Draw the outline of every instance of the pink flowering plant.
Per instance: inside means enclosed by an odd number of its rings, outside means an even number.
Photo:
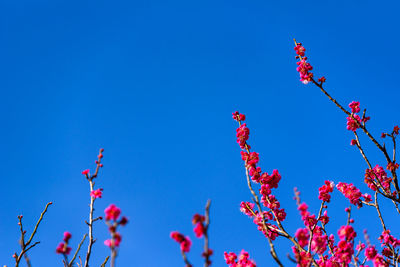
[[[302,44],[295,41],[295,50],[300,80],[303,84],[311,83],[318,87],[335,105],[347,115],[346,127],[354,136],[349,145],[357,147],[367,166],[364,182],[371,191],[362,193],[353,183],[326,180],[318,189],[318,199],[321,203],[316,213],[310,211],[308,205],[301,200],[299,190],[294,188],[294,198],[303,224],[293,233],[286,229],[285,222],[288,218],[285,210],[282,206],[275,193],[278,189],[282,177],[278,170],[274,169],[270,172],[266,172],[259,166],[260,154],[252,150],[248,142],[250,134],[246,121],[246,116],[237,111],[232,114],[234,119],[238,124],[236,131],[236,138],[241,150],[241,157],[244,163],[247,185],[252,197],[252,201],[242,201],[239,206],[240,211],[250,218],[266,239],[270,248],[270,253],[277,266],[284,266],[280,254],[274,244],[276,239],[283,238],[289,240],[292,245],[291,252],[287,257],[298,267],[318,266],[325,267],[368,266],[381,267],[398,266],[400,258],[399,252],[400,240],[393,236],[384,219],[377,196],[393,203],[393,208],[399,213],[400,192],[397,176],[399,165],[396,161],[396,138],[399,133],[399,127],[395,125],[391,132],[382,132],[381,138],[391,137],[393,151],[391,156],[383,142],[378,141],[367,128],[366,123],[371,119],[366,114],[366,109],[361,113],[360,103],[356,101],[349,102],[348,109],[343,106],[324,89],[326,78],[322,76],[316,80],[313,72],[313,68],[306,56],[306,50]],[[381,251],[373,243],[365,230],[361,236],[354,227],[354,219],[351,212],[352,207],[361,208],[366,207],[376,210],[376,217],[380,222],[382,229],[382,234],[375,240],[381,244]],[[328,206],[332,199],[331,195],[334,190],[338,190],[349,202],[349,206],[344,209],[348,219],[337,229],[329,229],[328,225],[332,218],[328,214]],[[361,133],[365,134],[381,153],[386,161],[386,169],[379,165],[373,165],[367,156],[359,137]],[[247,252],[243,251],[238,255],[233,252],[224,252],[225,263],[231,267],[256,266],[255,260],[251,260]],[[184,242],[185,238],[180,239],[174,236],[178,233],[174,232],[170,236],[177,241]],[[191,266],[187,261],[184,254],[185,266]]]
[[[396,125],[392,130],[382,132],[379,139],[372,134],[366,126],[370,118],[358,101],[352,101],[347,107],[342,105],[325,90],[326,77],[315,78],[314,69],[307,57],[305,47],[295,40],[295,50],[300,81],[304,84],[312,84],[320,89],[329,100],[346,115],[346,129],[353,135],[350,144],[359,151],[366,165],[363,182],[369,192],[362,192],[357,185],[346,181],[330,180],[321,181],[315,200],[319,203],[319,209],[312,211],[302,198],[298,188],[294,188],[294,199],[293,204],[297,209],[301,223],[294,232],[287,229],[286,222],[291,219],[277,195],[282,178],[281,173],[276,169],[265,170],[260,164],[261,153],[256,152],[249,144],[250,132],[245,115],[237,111],[232,114],[233,120],[237,122],[236,139],[240,149],[240,155],[244,165],[245,180],[251,196],[238,204],[238,210],[248,217],[269,245],[269,252],[274,261],[273,266],[283,266],[282,250],[294,265],[301,267],[315,266],[322,267],[345,267],[349,266],[364,267],[369,266],[380,267],[399,266],[400,256],[400,239],[394,235],[392,229],[385,222],[385,217],[380,205],[382,201],[388,202],[399,215],[400,191],[397,173],[399,165],[396,161],[396,143],[400,128]],[[89,213],[86,221],[87,231],[77,246],[71,241],[73,236],[69,231],[64,232],[62,240],[55,248],[55,252],[62,257],[60,261],[64,266],[70,267],[78,265],[88,267],[96,241],[94,227],[97,221],[103,220],[103,216],[95,215],[95,204],[103,197],[103,189],[96,186],[100,169],[103,167],[102,159],[104,150],[100,149],[96,162],[94,173],[87,169],[81,172],[89,185],[88,197],[89,203]],[[222,255],[215,255],[210,247],[209,229],[210,225],[210,200],[206,203],[204,214],[196,213],[192,219],[194,238],[177,231],[171,231],[170,237],[177,245],[186,267],[192,267],[189,257],[193,243],[203,239],[203,249],[197,255],[203,258],[204,267],[212,266],[212,257],[222,257],[228,267],[256,267],[256,263],[244,249],[239,253],[225,251]],[[102,241],[110,250],[110,256],[105,256],[101,266],[115,266],[122,239],[120,229],[128,223],[127,217],[121,215],[121,208],[111,203],[104,211],[104,219],[110,238]],[[21,215],[17,217],[21,235],[20,240],[21,252],[12,254],[18,267],[24,258],[28,267],[32,265],[28,253],[40,242],[33,239],[51,203],[50,201],[45,207],[31,234],[24,230]],[[355,219],[351,210],[355,209],[372,209],[371,216],[381,224],[380,235],[371,239],[366,229],[361,232],[354,226]],[[347,218],[339,228],[332,229],[330,222],[335,218],[329,216],[328,208],[333,202],[332,193],[336,190],[341,193],[349,205],[343,209]],[[360,141],[359,135],[365,135],[383,156],[384,162],[375,163],[368,156],[364,146]],[[286,239],[291,245],[287,248],[276,247],[276,239]],[[389,139],[389,144],[382,142]],[[85,253],[82,248],[87,245]]]
[[[312,72],[313,68],[305,54],[306,50],[302,44],[295,41],[295,49],[300,80],[304,84],[311,83],[318,87],[335,105],[347,115],[347,129],[355,135],[350,144],[357,147],[366,163],[367,167],[364,181],[372,192],[361,192],[354,184],[338,181],[326,181],[319,189],[318,199],[322,202],[317,213],[309,211],[307,204],[300,199],[300,193],[295,187],[295,199],[304,226],[298,228],[294,234],[286,230],[284,222],[287,218],[286,212],[273,192],[278,189],[281,176],[277,170],[273,170],[270,174],[262,171],[259,165],[259,153],[252,151],[248,143],[250,131],[245,122],[246,116],[238,112],[233,112],[233,119],[239,123],[236,132],[237,142],[241,150],[241,157],[244,162],[247,184],[252,196],[253,202],[243,201],[240,205],[240,210],[252,219],[258,230],[262,232],[270,246],[270,253],[278,266],[283,266],[273,242],[278,238],[287,238],[292,244],[292,255],[288,257],[299,267],[314,266],[369,266],[365,264],[378,267],[398,266],[399,258],[399,240],[393,236],[385,223],[379,204],[378,195],[393,203],[394,209],[399,213],[398,205],[400,201],[399,194],[399,186],[396,172],[400,165],[396,161],[396,138],[400,129],[396,125],[391,132],[383,132],[381,138],[390,137],[393,145],[393,152],[390,156],[387,147],[376,139],[367,128],[366,124],[370,119],[365,110],[361,113],[360,102],[353,101],[348,105],[349,110],[340,104],[323,88],[327,78],[322,77],[317,80]],[[353,227],[354,220],[351,214],[351,206],[359,208],[367,206],[376,210],[376,216],[382,227],[382,234],[377,238],[383,248],[379,253],[364,230],[364,241]],[[335,240],[335,231],[329,230],[327,225],[331,219],[328,215],[328,205],[331,201],[331,194],[335,188],[349,200],[350,206],[344,210],[348,215],[347,222],[336,231],[339,240]],[[359,136],[360,132],[365,134],[383,155],[386,161],[386,170],[380,165],[373,166],[360,142]],[[236,255],[225,253],[226,263],[230,266],[254,266],[250,264],[236,262]],[[357,244],[355,238],[360,238]]]
[[[102,188],[95,188],[95,183],[100,170],[103,166],[102,160],[104,149],[100,149],[99,153],[95,162],[96,166],[95,170],[92,174],[89,169],[84,170],[81,173],[89,183],[89,217],[85,222],[88,227],[88,232],[84,234],[80,242],[77,246],[74,253],[71,253],[73,249],[71,245],[72,234],[68,231],[64,232],[62,241],[56,246],[55,251],[58,254],[62,255],[62,262],[64,267],[70,267],[75,266],[84,267],[82,266],[88,267],[90,262],[91,257],[94,244],[97,240],[94,236],[94,223],[104,218],[101,216],[95,217],[94,211],[95,201],[98,199],[102,198],[103,190]],[[120,245],[122,237],[116,230],[118,226],[124,226],[128,223],[128,219],[125,217],[120,217],[121,210],[116,205],[112,204],[105,210],[105,221],[111,235],[111,239],[105,240],[104,245],[108,246],[111,251],[110,256],[106,256],[101,266],[105,266],[110,261],[110,266],[115,267],[115,265],[117,254],[117,249]],[[46,206],[34,228],[32,233],[27,241],[25,241],[27,232],[23,228],[22,220],[23,216],[19,214],[18,218],[21,235],[20,239],[21,249],[21,253],[14,253],[13,256],[15,260],[15,267],[20,266],[22,259],[25,259],[27,266],[31,266],[31,262],[27,252],[40,243],[39,241],[33,242],[33,239],[44,216],[52,202],[49,202]],[[82,259],[80,255],[81,249],[88,236],[87,250]]]

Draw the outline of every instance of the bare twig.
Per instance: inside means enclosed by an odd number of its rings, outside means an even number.
[[[101,266],[101,267],[105,267],[106,263],[108,262],[109,256],[107,256]]]
[[[23,230],[22,219],[22,215],[18,216],[20,229],[21,233],[21,237],[20,241],[21,247],[21,251],[19,255],[15,252],[14,257],[16,262],[15,266],[18,267],[21,260],[24,255],[32,248],[41,242],[36,242],[31,245],[33,239],[41,222],[43,219],[44,215],[47,211],[48,207],[53,203],[51,202],[50,202],[46,204],[46,205],[38,220],[30,237],[26,243],[25,244],[24,237],[26,233],[27,232]],[[31,266],[30,265],[29,257],[27,261],[28,266]],[[27,258],[28,257],[24,258],[27,259]]]
[[[87,236],[87,234],[85,234],[82,239],[77,248],[73,257],[70,262],[69,261],[68,267],[72,267],[75,260],[79,252],[81,247]]]
[[[379,206],[378,202],[377,193],[376,191],[375,193],[375,207],[378,213],[378,216],[381,222],[382,226],[384,230],[385,231],[386,231],[386,227],[383,219],[382,216]]]
[[[181,250],[181,254],[184,261],[186,265],[186,266],[190,267],[192,266],[187,257],[185,252]],[[112,267],[114,266],[112,265],[111,265]]]

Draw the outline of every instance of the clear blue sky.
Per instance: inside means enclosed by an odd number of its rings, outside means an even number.
[[[261,158],[260,166],[265,170],[279,169],[283,177],[277,194],[288,214],[285,226],[293,233],[301,224],[292,196],[293,187],[297,185],[315,213],[318,206],[318,187],[326,180],[354,182],[366,191],[362,181],[366,166],[356,149],[348,145],[353,135],[345,129],[345,116],[313,86],[300,84],[296,70],[292,37],[302,41],[316,73],[327,76],[327,89],[343,104],[358,100],[371,116],[370,130],[377,135],[399,123],[399,38],[398,1],[281,1],[206,0],[202,1],[160,0],[136,1],[65,1],[20,1],[0,2],[0,79],[1,145],[0,162],[1,184],[0,263],[12,266],[12,254],[19,249],[17,215],[22,214],[29,233],[47,201],[54,201],[36,237],[42,243],[29,254],[34,266],[45,267],[62,266],[60,256],[54,253],[64,231],[71,230],[74,249],[86,229],[84,222],[88,214],[89,187],[80,173],[83,169],[92,168],[99,148],[104,147],[104,166],[96,185],[104,189],[104,196],[97,204],[96,214],[100,216],[107,205],[114,202],[131,221],[121,232],[123,236],[118,266],[183,266],[177,245],[169,237],[169,231],[178,230],[194,238],[190,216],[202,211],[207,199],[212,199],[210,237],[214,266],[223,266],[223,251],[248,250],[260,266],[271,266],[267,243],[250,220],[239,212],[239,201],[250,200],[235,134],[236,125],[230,114],[237,109],[246,114],[251,132],[249,142]],[[327,228],[333,233],[345,220],[344,209],[347,203],[342,195],[335,191],[329,211],[335,221]],[[99,266],[109,250],[101,243],[108,237],[105,225],[100,221],[95,227],[95,235],[99,241],[94,245],[93,266]],[[375,211],[364,208],[356,212],[356,227],[363,229],[367,221],[374,239],[379,232]],[[201,267],[200,250],[203,241],[196,240],[189,258]],[[277,248],[282,259],[290,249],[287,241],[277,241]],[[370,145],[367,150],[375,165],[384,160]],[[398,219],[389,213],[386,219],[391,227],[398,225]]]

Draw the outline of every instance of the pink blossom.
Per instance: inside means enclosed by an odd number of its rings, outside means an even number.
[[[350,109],[351,107],[352,113],[356,113],[360,112],[360,103],[355,101],[352,101],[349,105]]]
[[[354,254],[353,245],[352,243],[349,243],[344,240],[340,240],[337,246],[337,247],[334,248],[335,255],[335,259],[339,262],[341,263],[348,264],[350,263],[353,255]]]
[[[244,114],[240,114],[237,110],[236,112],[232,113],[233,119],[237,121],[243,121],[245,120],[245,116]]]
[[[330,197],[331,199],[330,193],[332,193],[333,192],[334,184],[333,182],[325,180],[325,185],[319,188],[319,194],[318,199],[319,199],[326,202],[330,202]]]
[[[180,233],[176,231],[174,231],[170,233],[170,237],[178,243],[180,244],[181,251],[185,252],[189,252],[190,251],[191,243],[192,245],[191,241],[187,235],[186,237]]]
[[[71,247],[68,247],[68,243],[70,239],[72,236],[70,232],[66,231],[63,235],[63,242],[59,243],[59,244],[56,249],[56,253],[61,254],[68,255],[70,253],[71,249]]]
[[[303,247],[307,245],[310,236],[309,234],[309,230],[305,228],[300,228],[296,231],[295,236],[297,239],[300,246]]]
[[[105,210],[106,220],[117,220],[120,215],[121,211],[120,208],[119,208],[113,204],[110,204]]]
[[[180,245],[181,251],[185,252],[189,252],[192,244],[191,239],[190,241],[189,236],[188,238],[186,235],[185,240],[182,240],[184,241],[180,243]]]
[[[392,180],[392,178],[388,177],[387,174],[383,168],[382,166],[376,165],[372,170],[368,169],[366,171],[364,181],[368,186],[371,189],[375,191],[377,189],[375,184],[381,184],[385,190],[386,191],[390,191],[390,184]],[[379,182],[376,180],[377,178]]]
[[[337,186],[338,190],[347,198],[348,198],[353,205],[358,205],[356,206],[361,207],[362,205],[361,199],[360,199],[362,196],[362,194],[359,189],[358,189],[352,184],[351,183],[349,184],[341,182],[339,182]]]
[[[237,138],[237,142],[243,150],[246,146],[246,141],[248,140],[249,136],[249,130],[246,125],[246,123],[244,123],[238,128],[237,128],[236,132],[237,132],[236,136]]]
[[[327,236],[323,234],[322,230],[317,229],[320,228],[317,226],[314,232],[313,238],[311,244],[311,250],[318,254],[322,254],[326,251],[327,247],[327,242],[328,238]]]
[[[232,252],[226,253],[228,252],[224,252],[224,257],[227,265],[228,263],[229,267],[256,267],[256,265],[254,261],[249,258],[249,254],[246,251],[242,250],[239,256]]]
[[[203,223],[201,222],[199,222],[195,225],[194,232],[197,238],[199,238],[203,236],[204,234],[205,229]]]
[[[358,115],[354,115],[353,114],[354,120],[351,116],[347,117],[347,129],[351,131],[355,131],[360,127],[359,125],[361,124],[361,120],[359,116]]]
[[[253,215],[254,211],[253,211],[255,203],[254,205],[254,203],[246,202],[241,202],[240,207],[240,211],[249,216],[249,217],[253,217]]]
[[[378,254],[379,255],[376,255],[373,261],[374,263],[374,267],[388,267],[389,265],[389,264],[382,256]]]
[[[121,235],[117,232],[114,232],[113,235],[112,239],[105,240],[104,243],[107,246],[111,248],[118,247],[119,247],[120,244],[122,239]]]
[[[64,231],[64,236],[63,240],[64,242],[68,242],[69,240],[72,236],[70,232],[66,231],[65,233]]]
[[[294,48],[294,49],[296,52],[296,54],[302,57],[306,54],[305,53],[306,49],[303,47],[301,43],[298,43]]]
[[[95,199],[100,198],[102,198],[102,193],[103,189],[101,188],[99,189],[98,189],[91,191],[90,196]]]
[[[233,252],[228,252],[230,253],[224,252],[224,258],[226,262],[226,264],[236,264],[237,255]]]
[[[68,248],[67,243],[62,242],[60,243],[59,244],[56,249],[56,253],[58,254],[62,254],[69,255],[71,251],[71,247],[69,247]]]
[[[357,234],[354,230],[354,228],[350,225],[344,225],[346,226],[342,226],[338,231],[338,235],[340,239],[348,241],[353,241]]]
[[[258,163],[259,159],[259,154],[255,152],[251,152],[249,153],[242,151],[241,150],[242,160],[245,161],[247,166],[253,166],[253,167]]]
[[[377,254],[377,252],[375,248],[375,246],[368,246],[366,250],[365,251],[365,257],[369,260],[370,260],[374,259]]]
[[[380,240],[382,244],[383,242],[382,246],[386,245],[390,245],[394,247],[395,248],[400,245],[400,240],[396,239],[393,235],[390,234],[391,231],[389,230],[385,230],[387,231],[383,231],[382,235],[379,237],[379,241]]]
[[[88,175],[90,171],[91,170],[87,169],[83,171],[82,172],[83,175]]]
[[[311,81],[313,77],[313,73],[311,72],[310,72],[313,68],[310,63],[307,62],[307,57],[303,57],[297,64],[298,66],[296,70],[299,72],[300,76],[300,81],[301,81],[305,84],[306,84]]]

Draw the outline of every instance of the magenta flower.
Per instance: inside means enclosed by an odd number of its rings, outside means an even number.
[[[120,215],[121,211],[120,208],[119,208],[113,204],[110,204],[105,210],[106,220],[117,220]]]
[[[103,189],[102,188],[95,190],[91,191],[90,196],[95,199],[100,198],[102,198],[102,193]]]

